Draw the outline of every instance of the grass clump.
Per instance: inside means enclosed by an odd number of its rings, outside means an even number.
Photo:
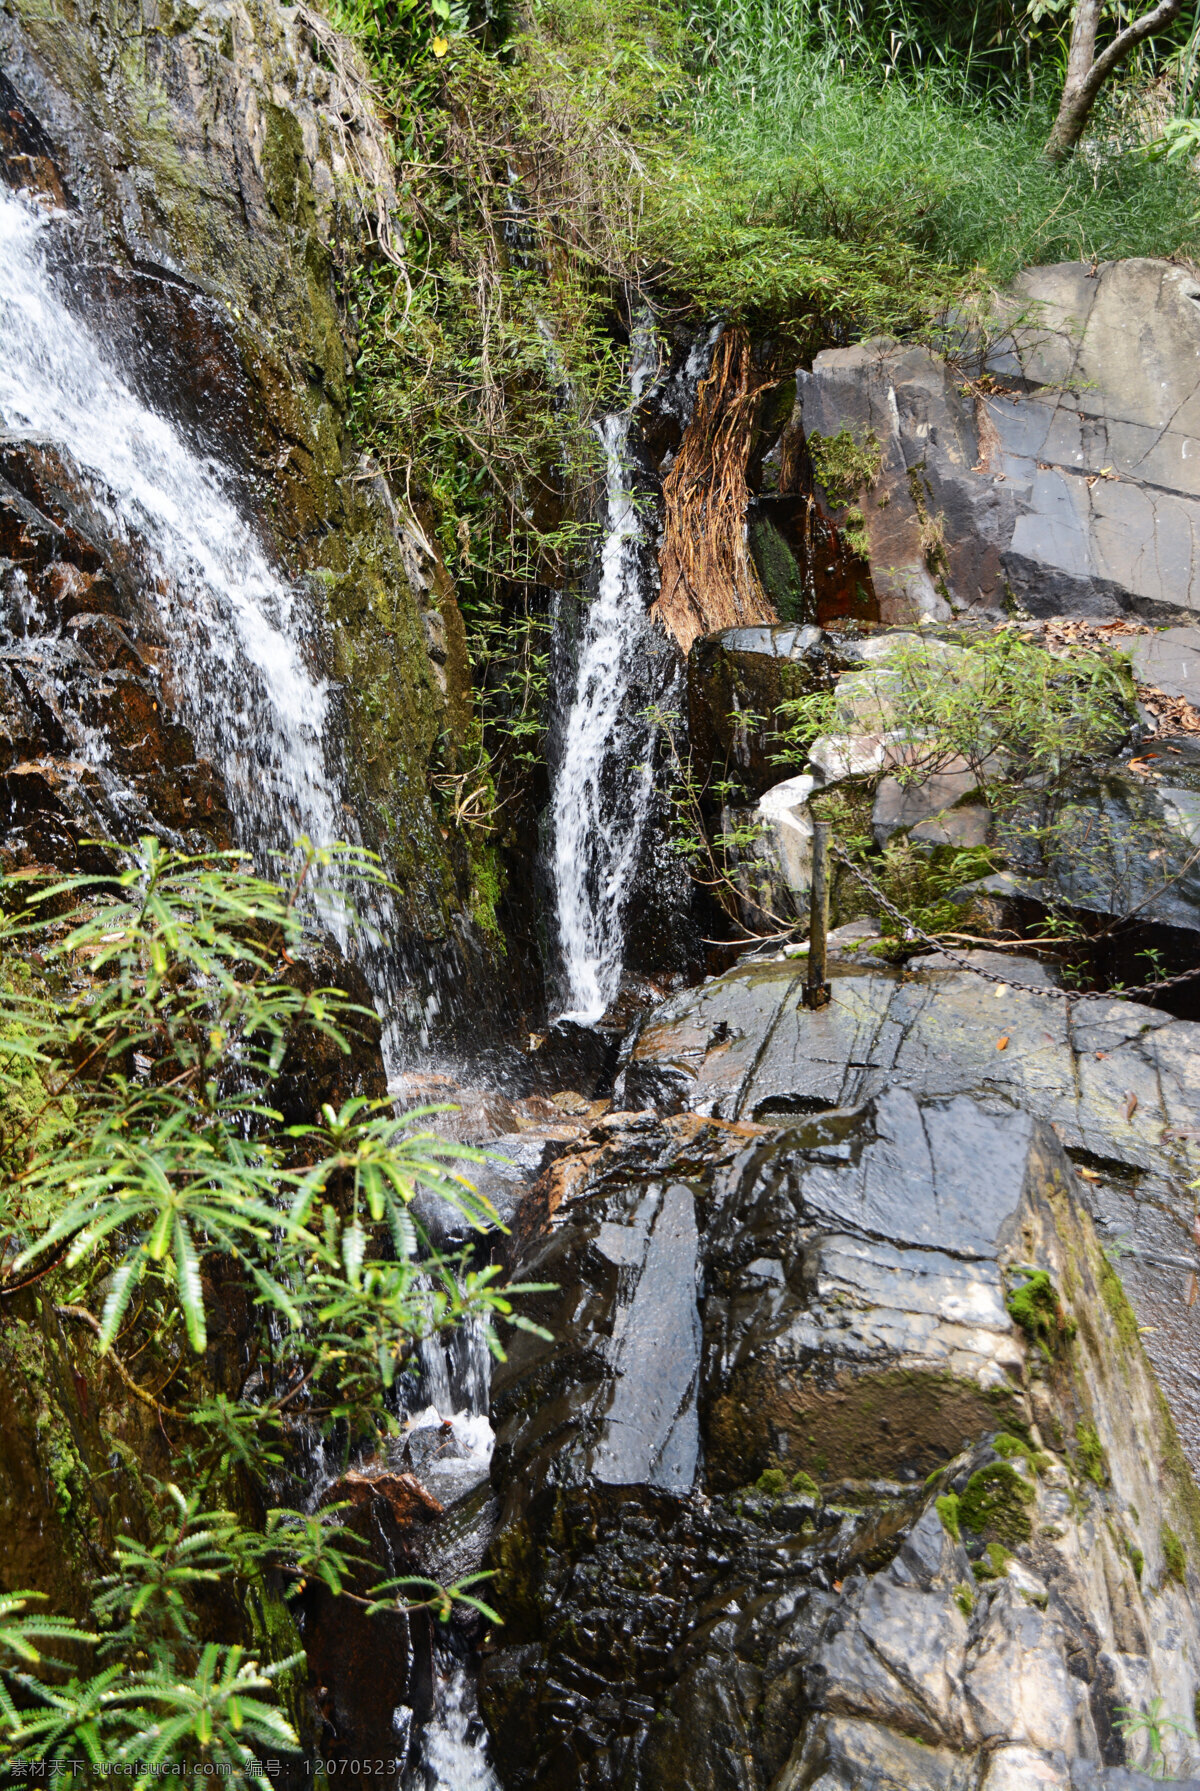
[[[878,437],[873,430],[866,431],[861,442],[857,442],[848,428],[832,436],[823,436],[814,430],[807,438],[808,448],[817,474],[834,508],[846,508],[864,488],[869,488],[878,478],[882,462],[882,452]]]
[[[787,1488],[787,1477],[783,1469],[769,1468],[761,1473],[755,1484],[756,1490],[766,1496],[775,1499],[781,1498]]]
[[[805,1471],[800,1470],[793,1476],[791,1484],[792,1491],[802,1497],[818,1502],[822,1499],[820,1488],[815,1479]]]
[[[954,1601],[964,1616],[969,1620],[973,1613],[975,1606],[975,1593],[973,1588],[964,1582],[960,1582],[955,1588],[953,1595]]]

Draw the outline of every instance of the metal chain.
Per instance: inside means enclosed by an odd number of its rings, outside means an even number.
[[[950,950],[941,942],[927,933],[895,906],[863,868],[855,865],[844,850],[831,839],[829,851],[871,895],[885,912],[903,928],[905,937],[918,939],[964,970],[994,984],[1023,990],[1034,995],[1069,1001],[1126,999],[1147,994],[1154,994],[1200,976],[1200,965],[1156,982],[1120,990],[1076,992],[1052,986],[1040,986],[1016,982],[969,962],[965,957]]]

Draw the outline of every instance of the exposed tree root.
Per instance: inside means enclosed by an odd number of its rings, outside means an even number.
[[[745,520],[749,494],[746,475],[762,392],[775,381],[754,366],[749,338],[743,329],[726,330],[715,350],[711,370],[698,387],[695,413],[664,485],[664,534],[660,557],[661,588],[651,614],[669,630],[685,653],[698,636],[732,626],[776,621],[777,615],[761,584],[747,545]]]

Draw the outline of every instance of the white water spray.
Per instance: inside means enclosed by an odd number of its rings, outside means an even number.
[[[326,760],[329,688],[306,667],[298,642],[306,621],[298,594],[273,571],[254,534],[227,494],[217,463],[200,459],[173,424],[141,402],[94,338],[58,298],[46,260],[46,217],[0,187],[0,424],[12,434],[50,441],[73,461],[114,539],[139,545],[159,589],[158,604],[168,630],[180,707],[200,753],[212,760],[222,775],[240,840],[260,857],[304,834],[326,845],[344,834],[338,779]]]
[[[649,630],[639,556],[642,537],[628,461],[629,415],[615,412],[598,425],[607,465],[607,514],[597,594],[587,613],[575,685],[552,796],[553,863],[560,951],[566,987],[566,1019],[597,1021],[619,990],[627,903],[653,795],[652,729],[630,700],[632,677]],[[651,370],[643,343],[636,341],[632,396],[639,397]]]
[[[454,1663],[444,1678],[440,1676],[436,1688],[436,1711],[425,1730],[423,1763],[428,1791],[500,1791],[499,1783],[487,1760],[486,1733],[474,1710],[470,1680],[462,1664]]]

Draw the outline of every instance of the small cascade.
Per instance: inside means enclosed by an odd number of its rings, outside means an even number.
[[[274,570],[252,526],[238,508],[222,465],[195,452],[176,425],[141,401],[99,341],[58,295],[48,260],[50,220],[31,204],[0,187],[0,426],[12,439],[48,442],[68,459],[103,519],[105,530],[143,568],[169,641],[171,701],[192,733],[198,753],[220,771],[239,842],[263,869],[303,833],[319,846],[354,837],[353,819],[347,811],[334,694],[306,660],[318,624],[303,592]],[[369,896],[373,936],[354,941],[385,1023],[385,1050],[394,1062],[400,1060],[399,1017],[406,976],[383,939],[399,931],[388,892],[372,887]],[[344,948],[349,940],[342,897],[356,894],[328,877],[314,897],[323,920]],[[101,764],[108,750],[103,735],[95,731],[75,748]],[[22,633],[37,634],[37,617],[12,617]]]
[[[476,1710],[473,1685],[466,1669],[460,1662],[453,1661],[444,1674],[439,1674],[435,1688],[435,1715],[425,1728],[422,1791],[499,1791],[499,1782],[488,1761],[486,1732]]]
[[[473,1514],[472,1498],[488,1479],[494,1436],[488,1417],[491,1359],[482,1325],[471,1319],[445,1336],[425,1339],[420,1346],[422,1396],[430,1402],[427,1409],[412,1416],[395,1455],[398,1465],[411,1467],[448,1512],[446,1522],[453,1524],[455,1507]],[[473,1669],[457,1652],[439,1645],[434,1660],[434,1708],[417,1741],[418,1764],[406,1785],[410,1791],[499,1791],[499,1783],[488,1761],[486,1731],[477,1712]],[[471,1553],[478,1560],[487,1541],[491,1521],[486,1504],[468,1518],[475,1541]]]
[[[182,711],[201,752],[219,767],[242,842],[261,858],[305,832],[317,843],[330,843],[344,832],[337,766],[330,765],[326,741],[330,691],[305,663],[301,642],[313,626],[298,592],[273,571],[256,536],[227,493],[219,466],[196,455],[174,424],[144,405],[110,362],[102,346],[57,296],[45,257],[46,217],[5,189],[0,189],[0,421],[11,434],[48,440],[67,454],[89,486],[114,539],[138,547],[160,589],[160,604],[173,647],[173,671]]]
[[[643,536],[629,463],[630,414],[612,412],[597,427],[606,457],[606,514],[597,593],[587,612],[552,799],[552,863],[564,997],[564,1018],[585,1022],[598,1021],[617,993],[621,978],[626,908],[655,787],[651,759],[655,728],[631,700],[631,684],[650,629],[643,563]],[[635,335],[632,395],[637,400],[654,368],[646,351],[653,345],[647,335]]]

